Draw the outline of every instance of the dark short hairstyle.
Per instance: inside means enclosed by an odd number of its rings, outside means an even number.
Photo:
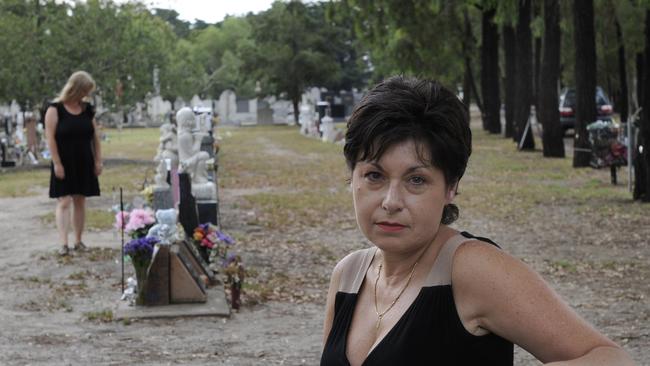
[[[396,76],[385,80],[371,89],[355,107],[347,125],[345,140],[344,153],[349,170],[353,170],[359,161],[377,161],[393,145],[410,140],[414,141],[421,155],[428,151],[428,156],[420,156],[421,160],[443,171],[447,187],[457,184],[465,171],[471,151],[471,133],[467,108],[454,93],[435,81],[401,76]],[[457,206],[450,204],[445,207],[441,223],[449,224],[456,220],[459,214]]]

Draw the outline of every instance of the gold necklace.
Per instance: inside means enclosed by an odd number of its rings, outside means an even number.
[[[378,309],[377,294],[377,287],[383,265],[383,261],[379,265],[378,274],[374,286],[374,299],[375,311],[378,317],[376,326],[376,330],[378,330],[380,326],[381,321],[386,313],[394,306],[405,290],[408,286],[412,278],[415,269],[424,252],[423,252],[413,265],[406,283],[397,296],[392,302],[387,309],[380,313]]]

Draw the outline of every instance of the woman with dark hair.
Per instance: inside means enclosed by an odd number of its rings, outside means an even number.
[[[490,240],[454,230],[448,225],[458,218],[458,208],[452,203],[471,153],[471,134],[467,109],[452,92],[433,81],[394,77],[374,86],[356,107],[348,123],[344,153],[351,175],[351,187],[358,226],[374,247],[352,253],[339,262],[333,272],[328,295],[324,329],[325,345],[320,365],[513,365],[513,343],[518,344],[543,362],[559,365],[625,365],[634,363],[621,348],[594,329],[559,298],[541,277],[520,261],[502,251]]]
[[[45,129],[52,160],[49,196],[57,199],[55,215],[61,245],[59,255],[64,256],[69,254],[68,233],[71,223],[74,230],[75,239],[74,250],[81,250],[87,248],[81,240],[85,222],[85,197],[100,195],[98,177],[102,171],[101,149],[94,109],[87,99],[95,88],[95,82],[87,72],[77,71],[71,75],[57,98],[47,109],[45,115]]]

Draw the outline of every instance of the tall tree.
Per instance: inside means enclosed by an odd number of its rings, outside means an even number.
[[[650,202],[650,71],[650,39],[650,9],[647,9],[645,23],[645,41],[643,63],[643,89],[641,103],[641,122],[635,154],[635,183],[633,195],[635,200],[640,200],[644,202]]]
[[[340,78],[340,67],[332,56],[331,43],[318,32],[314,32],[319,20],[314,16],[312,7],[321,5],[315,4],[306,5],[297,0],[286,3],[279,1],[274,2],[270,9],[256,16],[253,32],[257,47],[257,51],[253,69],[257,70],[257,75],[263,82],[264,91],[278,95],[282,93],[286,93],[293,106],[295,123],[298,124],[300,99],[305,88],[310,85],[318,85],[332,79]]]
[[[517,64],[516,59],[516,46],[515,31],[513,25],[505,24],[502,29],[503,35],[503,43],[505,59],[505,138],[513,138],[515,134],[514,131],[515,117],[516,74],[517,76],[516,69]]]
[[[467,7],[463,7],[462,11],[463,21],[463,29],[461,41],[463,52],[462,53],[465,69],[465,83],[469,85],[472,95],[475,97],[477,107],[478,107],[482,114],[484,110],[482,101],[476,85],[472,64],[475,45],[476,41],[473,32]],[[464,90],[464,93],[469,93],[470,90]]]
[[[190,33],[190,22],[184,21],[178,18],[180,14],[176,11],[172,9],[154,8],[152,12],[155,16],[160,18],[167,22],[172,28],[175,34],[180,38],[187,38]]]
[[[627,121],[628,117],[628,108],[629,104],[628,97],[627,71],[625,46],[618,17],[615,17],[615,22],[616,34],[618,45],[618,57],[620,92],[620,99],[617,105],[621,118],[621,121]]]
[[[516,57],[517,57],[515,94],[515,140],[518,144],[519,150],[534,150],[535,147],[532,129],[529,125],[530,109],[532,98],[532,90],[531,86],[532,80],[532,35],[530,26],[531,10],[531,0],[520,0],[519,5],[518,20],[516,28]]]
[[[541,82],[540,79],[541,75],[542,53],[542,39],[543,35],[539,28],[542,28],[539,26],[543,21],[541,14],[543,10],[543,1],[537,1],[533,0],[532,4],[533,14],[533,19],[531,24],[533,39],[533,83],[531,104],[535,105],[536,114],[539,110],[539,94]]]
[[[465,75],[467,80],[472,79],[466,71],[468,63],[472,69],[477,54],[471,39],[466,39],[471,33],[466,30],[463,12],[467,9],[472,20],[474,7],[464,2],[443,1],[395,0],[342,0],[340,10],[348,12],[353,19],[356,36],[367,48],[374,81],[396,73],[417,75],[436,79],[446,85],[456,85],[461,83]],[[463,91],[465,95],[471,94],[478,89],[468,82]]]
[[[596,120],[596,103],[595,99],[596,87],[596,55],[593,0],[575,0],[573,8],[576,58],[575,56],[576,113],[573,167],[585,167],[589,166],[591,155],[586,126]]]
[[[635,88],[636,104],[637,108],[641,107],[643,99],[643,92],[644,84],[643,86],[644,74],[644,56],[643,52],[638,52],[635,57],[636,75],[636,90]]]
[[[497,134],[501,133],[500,111],[501,107],[499,82],[499,41],[498,28],[494,21],[496,11],[496,7],[484,7],[482,14],[482,41],[480,50],[481,54],[481,93],[483,97],[484,106],[482,115],[484,127],[491,133]]]
[[[565,155],[563,136],[564,132],[560,124],[560,119],[558,107],[558,100],[557,85],[560,73],[560,44],[561,40],[560,19],[560,9],[558,0],[544,0],[544,22],[543,53],[540,80],[540,85],[538,90],[539,98],[539,108],[536,109],[538,118],[543,127],[542,145],[543,143],[543,155],[546,157],[564,157]]]

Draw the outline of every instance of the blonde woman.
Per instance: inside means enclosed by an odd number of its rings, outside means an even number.
[[[95,83],[91,75],[83,71],[77,71],[71,75],[57,98],[49,106],[45,115],[46,136],[52,159],[49,197],[57,198],[56,215],[56,223],[61,244],[59,255],[64,256],[69,255],[68,234],[71,224],[74,230],[74,250],[82,250],[86,248],[82,241],[82,236],[85,220],[85,197],[100,195],[98,177],[102,171],[102,164],[99,131],[94,117],[95,111],[91,104],[86,101],[95,88]]]

